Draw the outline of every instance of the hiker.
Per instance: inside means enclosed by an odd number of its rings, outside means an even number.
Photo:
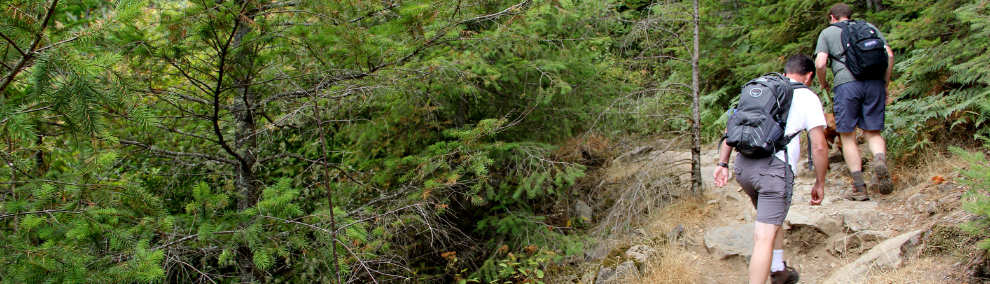
[[[821,102],[816,94],[806,87],[816,74],[813,59],[805,55],[796,55],[789,58],[785,66],[785,76],[793,88],[793,95],[786,118],[783,135],[791,138],[784,151],[775,151],[763,158],[755,158],[742,154],[736,156],[734,171],[736,180],[751,199],[757,211],[754,230],[754,246],[749,268],[749,283],[765,283],[769,274],[772,283],[796,283],[799,277],[798,273],[783,262],[783,235],[782,224],[790,207],[793,190],[794,171],[797,167],[802,145],[797,135],[801,130],[806,130],[813,148],[811,152],[816,179],[811,191],[810,205],[820,205],[823,199],[827,161],[827,153],[823,129],[826,123]],[[720,145],[720,156],[714,174],[714,184],[718,187],[724,187],[728,181],[728,163],[732,149],[730,145],[731,135],[735,129],[731,116],[726,138]],[[747,96],[766,95],[766,91],[754,91],[744,86],[742,97],[738,109],[742,110]],[[743,154],[743,146],[736,142],[736,150]],[[744,116],[737,111],[733,116]]]
[[[894,62],[893,53],[883,36],[875,26],[864,21],[851,20],[851,9],[845,4],[840,3],[834,5],[829,12],[830,26],[820,33],[816,48],[816,71],[820,85],[827,93],[830,88],[826,81],[826,65],[830,60],[834,79],[834,98],[833,110],[835,117],[836,130],[840,135],[843,156],[853,179],[853,189],[845,191],[844,198],[859,201],[870,200],[863,177],[862,163],[855,132],[857,126],[862,130],[869,149],[874,155],[873,175],[869,185],[870,190],[877,191],[883,194],[889,194],[893,189],[886,161],[886,148],[885,141],[880,134],[884,127],[887,90]]]

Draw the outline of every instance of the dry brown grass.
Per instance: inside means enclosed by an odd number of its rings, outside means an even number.
[[[609,138],[593,133],[587,135],[579,136],[569,139],[562,144],[555,153],[554,157],[562,161],[573,163],[579,163],[587,165],[598,166],[610,159],[612,155]]]
[[[655,222],[652,222],[646,226],[645,230],[648,234],[655,235],[662,235],[670,230],[678,224],[682,225],[686,228],[695,228],[702,227],[704,221],[713,215],[717,208],[715,204],[707,204],[706,200],[714,199],[714,196],[704,197],[697,195],[689,194],[682,197],[673,203],[663,208]]]
[[[954,262],[952,259],[941,257],[932,257],[913,260],[903,267],[896,269],[871,269],[870,274],[863,283],[885,284],[902,283],[966,283],[960,279],[959,275],[954,275],[953,271],[962,270],[952,268]]]
[[[656,216],[664,206],[682,196],[689,195],[689,186],[680,175],[685,172],[682,167],[686,153],[672,150],[675,144],[671,143],[666,145],[657,145],[649,155],[634,161],[612,161],[608,169],[603,173],[601,183],[591,192],[597,199],[604,201],[599,205],[605,209],[592,233],[598,237],[617,237],[643,225],[648,216]]]
[[[642,276],[635,283],[701,283],[703,278],[701,274],[698,256],[677,245],[669,244],[661,248],[661,256],[655,257],[644,265]]]
[[[700,268],[704,266],[699,256],[683,247],[679,242],[660,244],[657,250],[661,251],[661,256],[653,258],[645,264],[642,270],[642,277],[633,283],[701,283],[705,281]],[[686,228],[694,228],[701,227],[703,222],[714,214],[717,205],[706,203],[706,197],[688,194],[662,209],[656,221],[652,222],[646,226],[645,230],[649,235],[662,236],[678,224],[682,225]]]
[[[960,157],[947,153],[948,145],[940,144],[925,148],[918,151],[912,158],[914,163],[907,165],[900,165],[894,164],[892,171],[892,178],[899,187],[911,187],[920,184],[930,183],[932,178],[938,176],[942,176],[948,179],[954,176],[952,173],[957,171],[957,169],[966,165],[966,161]]]

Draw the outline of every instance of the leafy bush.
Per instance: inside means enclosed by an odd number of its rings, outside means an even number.
[[[981,152],[968,152],[962,149],[955,147],[950,147],[951,152],[963,158],[968,162],[967,166],[962,169],[960,183],[969,187],[969,190],[965,196],[968,202],[964,202],[964,209],[969,212],[975,214],[978,218],[972,221],[965,223],[962,227],[965,231],[973,235],[980,236],[979,248],[990,250],[990,164],[986,158],[985,154]]]

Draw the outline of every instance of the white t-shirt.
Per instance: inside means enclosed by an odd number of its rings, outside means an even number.
[[[818,96],[808,88],[795,88],[792,100],[785,129],[785,135],[791,135],[802,130],[810,130],[819,126],[826,126],[826,122],[822,105]],[[797,172],[797,166],[801,151],[807,147],[802,147],[800,135],[794,137],[788,145],[786,150],[790,157],[789,161],[792,171]],[[778,151],[775,156],[782,161],[785,161],[784,151]],[[791,82],[798,82],[792,79]]]

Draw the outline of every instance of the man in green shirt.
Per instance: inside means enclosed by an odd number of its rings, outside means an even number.
[[[862,129],[864,137],[875,159],[874,174],[870,184],[870,189],[886,194],[894,190],[886,163],[886,148],[885,141],[880,134],[884,127],[884,116],[888,86],[894,62],[893,53],[882,34],[871,24],[866,23],[877,31],[879,37],[884,43],[884,48],[888,56],[888,65],[882,77],[878,74],[873,77],[882,79],[859,80],[845,67],[845,48],[842,43],[842,28],[833,25],[823,30],[819,36],[816,48],[816,69],[819,82],[823,89],[827,91],[831,89],[826,80],[826,67],[830,60],[834,77],[834,112],[836,123],[836,131],[840,133],[843,155],[854,181],[854,188],[845,194],[845,198],[859,201],[868,200],[867,186],[863,180],[862,163],[855,133],[856,126]],[[838,3],[829,10],[829,20],[831,24],[850,21],[851,9],[846,4]],[[835,60],[829,57],[840,59]]]

